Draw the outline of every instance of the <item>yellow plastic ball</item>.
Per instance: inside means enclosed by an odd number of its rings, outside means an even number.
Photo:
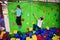
[[[12,38],[9,40],[16,40],[16,38]]]
[[[33,31],[33,28],[29,28],[29,31]]]
[[[2,31],[0,37],[1,39],[3,36],[3,34],[7,33],[4,31]]]
[[[59,36],[56,35],[51,39],[55,40],[59,40]]]
[[[21,40],[18,38],[16,38],[16,40]]]
[[[17,30],[13,30],[15,31],[12,33],[16,34],[17,32]]]
[[[26,40],[30,40],[30,37],[26,37]]]
[[[13,32],[8,33],[11,34],[13,34]]]
[[[32,40],[37,40],[37,39],[36,35],[33,35],[32,38]]]

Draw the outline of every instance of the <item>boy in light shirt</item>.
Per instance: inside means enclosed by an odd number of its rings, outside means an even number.
[[[44,16],[43,16],[38,19],[34,13],[34,17],[35,17],[37,21],[37,25],[35,24],[33,24],[33,30],[36,30],[37,27],[39,29],[42,28],[43,20],[44,20]]]

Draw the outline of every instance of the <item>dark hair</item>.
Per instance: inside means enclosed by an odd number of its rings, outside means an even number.
[[[45,19],[41,17],[40,19],[42,20]]]
[[[20,8],[20,5],[17,5],[17,8]]]

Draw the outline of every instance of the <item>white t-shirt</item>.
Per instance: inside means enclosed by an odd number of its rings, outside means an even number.
[[[38,19],[38,24],[37,25],[40,29],[43,23],[43,20]]]

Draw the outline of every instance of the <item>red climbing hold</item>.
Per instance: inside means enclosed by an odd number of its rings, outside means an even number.
[[[23,17],[21,21],[24,21],[24,19]]]
[[[54,8],[52,8],[52,11],[54,11]]]
[[[26,30],[29,30],[29,28],[26,28]]]
[[[46,10],[43,10],[44,13],[46,13]]]

